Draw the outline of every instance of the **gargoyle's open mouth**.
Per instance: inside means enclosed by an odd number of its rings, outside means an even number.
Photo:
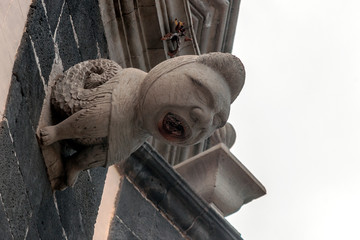
[[[161,134],[164,138],[170,141],[174,141],[177,142],[185,140],[190,136],[190,128],[189,126],[183,118],[175,114],[171,113],[167,113],[164,117],[162,121],[159,122],[158,127]]]

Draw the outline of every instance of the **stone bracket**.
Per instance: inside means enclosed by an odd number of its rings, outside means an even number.
[[[265,188],[251,173],[229,150],[227,146],[222,143],[219,143],[211,148],[175,166],[176,171],[181,175],[194,190],[195,192],[210,204],[212,204],[223,213],[223,215],[227,216],[239,210],[241,206],[249,202],[266,194]]]

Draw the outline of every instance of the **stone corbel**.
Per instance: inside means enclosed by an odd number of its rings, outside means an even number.
[[[174,168],[186,181],[195,192],[206,201],[217,209],[223,216],[227,216],[239,210],[241,206],[249,202],[266,194],[266,189],[253,175],[229,150],[227,146],[222,143],[219,143],[213,147],[179,164],[174,166]]]

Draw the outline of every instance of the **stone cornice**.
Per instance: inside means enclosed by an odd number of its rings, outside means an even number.
[[[145,143],[142,147],[137,150],[120,168],[122,172],[155,207],[186,236],[192,239],[220,239],[224,240],[231,239],[242,239],[239,233],[218,213],[194,192],[182,178],[149,144]]]

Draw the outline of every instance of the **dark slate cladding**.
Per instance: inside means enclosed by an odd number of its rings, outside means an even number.
[[[59,211],[59,215],[61,220],[62,225],[69,239],[86,239],[85,230],[82,221],[79,208],[80,208],[79,204],[76,198],[74,193],[74,189],[69,188],[64,191],[60,192],[59,191],[55,192]]]
[[[36,233],[42,238],[46,238],[51,232],[55,239],[62,239],[62,230],[53,200],[52,195],[52,191],[47,176],[45,165],[36,138],[35,131],[40,114],[44,95],[44,87],[39,74],[32,46],[27,33],[25,32],[20,46],[18,52],[18,56],[15,62],[13,70],[13,77],[9,92],[5,115],[8,122],[13,141],[14,152],[17,158],[19,171],[20,175],[16,177],[17,180],[21,179],[21,183],[26,191],[26,195],[22,196],[29,201],[29,206],[24,205],[31,214],[29,226],[34,226]],[[30,231],[28,234],[34,232]]]
[[[51,191],[47,191],[43,193],[42,198],[37,214],[37,228],[41,239],[63,240],[66,239],[63,233],[63,228],[60,221],[60,218],[57,212],[56,206],[54,202],[52,193]]]
[[[93,235],[97,214],[101,199],[107,169],[103,168],[96,168],[88,171],[82,172],[79,176],[78,180],[73,188],[69,188],[64,191],[58,191],[55,193],[62,224],[69,239],[91,239]]]
[[[51,32],[54,35],[55,30],[57,26],[59,18],[60,17],[62,8],[65,1],[66,0],[44,0],[44,4],[45,3],[48,20],[50,26]]]
[[[43,76],[46,84],[51,71],[53,61],[55,56],[54,46],[54,42],[52,38],[51,32],[44,9],[42,5],[41,0],[34,0],[30,6],[30,9],[28,15],[26,27],[26,31],[30,36],[34,44],[35,50],[40,63],[42,76]]]
[[[82,173],[77,184],[73,188],[53,194],[35,132],[37,127],[45,95],[44,87],[47,83],[55,57],[55,41],[58,45],[60,56],[65,68],[82,61],[80,51],[77,46],[70,18],[70,9],[65,0],[34,0],[31,4],[25,29],[13,67],[13,73],[3,120],[2,118],[0,124],[0,239],[92,239],[95,224],[107,170],[103,168],[95,169]],[[91,37],[86,48],[82,48],[82,54],[90,58],[97,58],[97,44],[103,57],[107,57],[107,48],[97,1],[93,0],[85,1],[74,1],[79,9],[73,9],[75,15],[81,15],[84,21],[89,22],[96,27],[87,25],[84,29],[80,20],[75,24],[75,29],[81,31],[81,38]],[[56,39],[53,39],[57,26]],[[80,9],[87,9],[79,14]],[[45,2],[46,12],[43,4]]]
[[[19,117],[15,114],[21,114],[19,106],[24,105],[24,109],[29,116],[28,117],[31,122],[31,126],[36,129],[41,112],[44,96],[45,98],[44,86],[39,73],[32,45],[28,34],[26,31],[23,35],[13,69],[13,76],[11,85],[18,85],[20,89],[13,89],[9,91],[6,112],[6,116],[10,123],[10,128],[15,125],[15,121]],[[19,103],[20,99],[22,99],[23,103]]]
[[[120,218],[116,215],[113,219],[111,223],[111,227],[109,231],[109,235],[108,240],[118,240],[122,239],[133,240],[139,240],[140,238],[135,235],[128,226],[125,225]]]
[[[10,230],[10,227],[8,219],[5,212],[4,206],[2,203],[3,201],[1,197],[0,202],[1,202],[0,207],[0,236],[5,239],[11,239],[12,237]],[[1,155],[2,152],[0,152]],[[1,134],[0,137],[1,139]],[[1,122],[0,124],[1,125]],[[1,126],[0,127],[1,129]],[[0,131],[1,133],[1,130]],[[1,151],[2,149],[0,150]]]
[[[81,62],[81,58],[79,50],[77,47],[77,45],[74,34],[69,13],[69,9],[66,3],[65,4],[61,17],[57,31],[56,36],[56,41],[58,44],[60,57],[62,61],[63,65],[65,71],[77,63]],[[96,44],[92,47],[96,49]]]
[[[16,155],[18,159],[24,181],[27,187],[29,196],[34,206],[40,205],[43,190],[46,189],[51,192],[50,185],[47,178],[45,167],[36,137],[35,132],[40,114],[44,96],[44,87],[41,81],[30,42],[27,34],[24,32],[23,40],[18,52],[18,57],[15,62],[13,72],[13,78],[10,87],[5,115],[8,121],[11,134],[13,138]],[[36,188],[33,186],[39,186]]]
[[[117,197],[117,201],[116,216],[113,218],[110,230],[109,240],[122,239],[138,239],[177,240],[184,239],[180,234],[175,227],[171,225],[151,203],[142,197],[141,193],[125,178],[122,184],[120,192]]]
[[[4,234],[8,234],[11,233],[13,239],[24,239],[28,228],[32,228],[31,231],[35,236],[39,237],[34,226],[31,209],[28,197],[21,174],[18,163],[18,159],[16,157],[14,148],[6,121],[2,121],[0,124],[0,174],[1,178],[0,185],[1,200],[0,204],[5,212],[5,219],[1,219],[1,222],[5,222],[4,229],[5,229]],[[11,237],[3,239],[12,239]]]
[[[94,232],[94,226],[96,222],[96,219],[101,200],[103,190],[107,171],[107,168],[99,167],[83,172],[81,176],[80,175],[76,186],[75,193],[77,201],[80,203],[80,212],[82,217],[85,230],[88,239],[92,239]]]
[[[66,0],[70,11],[79,42],[80,53],[83,61],[91,59],[97,58],[98,55],[97,44],[100,49],[100,53],[102,58],[108,58],[107,45],[103,25],[101,23],[101,18],[99,6],[98,1],[94,0],[88,0],[85,5],[82,1]]]

